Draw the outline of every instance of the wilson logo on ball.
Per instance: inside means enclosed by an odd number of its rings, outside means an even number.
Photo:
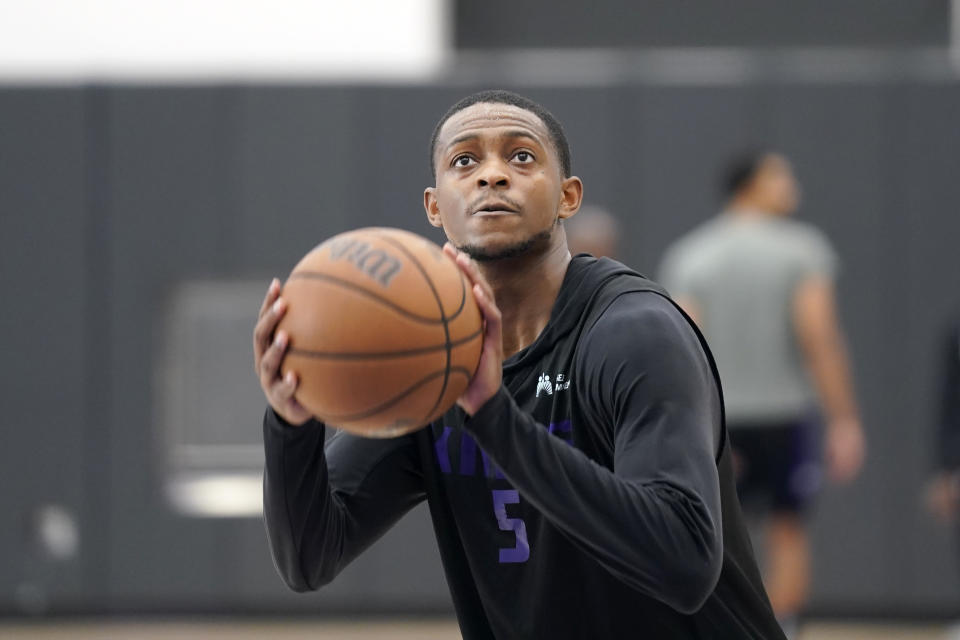
[[[360,241],[354,238],[345,238],[341,240],[334,240],[330,242],[330,260],[335,261],[345,259],[353,264],[384,287],[389,286],[391,281],[401,269],[402,265],[400,260],[381,249],[372,249],[368,243]]]
[[[295,397],[303,406],[325,423],[367,437],[394,437],[415,430],[443,416],[463,394],[477,368],[483,346],[483,319],[465,274],[450,257],[425,238],[403,230],[379,227],[354,230],[330,239],[313,249],[296,264],[281,293],[289,306],[277,328],[288,334],[290,343],[280,368],[284,376],[293,371],[299,379]]]

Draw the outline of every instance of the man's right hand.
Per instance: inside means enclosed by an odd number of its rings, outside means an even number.
[[[866,443],[861,423],[856,419],[840,419],[829,422],[826,438],[826,455],[828,466],[828,475],[832,481],[841,484],[851,482],[859,473],[863,465],[866,453]]]
[[[277,414],[291,425],[300,426],[313,417],[294,397],[298,382],[297,374],[289,370],[285,377],[280,374],[280,366],[289,343],[289,336],[283,331],[276,331],[276,327],[288,307],[285,300],[280,297],[281,287],[279,280],[274,279],[270,285],[260,310],[258,320],[253,333],[253,345],[255,360],[255,369],[268,402]]]

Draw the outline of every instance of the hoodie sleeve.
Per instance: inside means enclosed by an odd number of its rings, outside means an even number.
[[[503,388],[465,424],[469,431],[521,494],[599,563],[622,581],[685,614],[698,610],[717,584],[722,562],[722,541],[719,479],[715,460],[721,417],[719,394],[707,359],[692,328],[669,301],[654,292],[634,292],[619,296],[581,339],[574,369],[578,399],[590,419],[606,424],[615,444],[612,469],[596,463],[582,452],[550,434],[529,415],[521,411]]]
[[[316,420],[299,427],[290,426],[269,407],[263,421],[265,464],[263,493],[265,523],[275,564],[285,583],[295,591],[314,590],[328,583],[351,561],[380,537],[405,513],[425,497],[416,444],[412,435],[380,440],[363,438],[339,431],[325,442],[325,426]]]

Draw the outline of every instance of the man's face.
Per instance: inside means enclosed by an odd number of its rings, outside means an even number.
[[[571,216],[579,206],[581,186],[578,178],[563,178],[557,154],[545,125],[535,114],[515,106],[495,103],[479,103],[454,114],[442,127],[434,150],[436,186],[426,190],[424,204],[431,224],[443,228],[449,241],[479,261],[517,256],[538,248],[549,247],[554,240],[557,219]]]
[[[783,215],[790,215],[799,207],[800,189],[789,161],[783,156],[776,154],[771,154],[763,160],[755,179],[755,186],[759,200],[771,211]]]

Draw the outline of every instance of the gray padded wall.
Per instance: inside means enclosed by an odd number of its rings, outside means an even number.
[[[89,349],[89,231],[86,212],[84,155],[86,142],[83,92],[68,90],[0,90],[0,293],[3,299],[0,321],[0,353],[3,359],[2,392],[4,446],[0,449],[0,475],[2,479],[0,535],[0,591],[5,605],[36,609],[51,603],[75,602],[92,570],[81,558],[55,563],[31,542],[34,514],[41,505],[56,505],[70,515],[85,532],[79,543],[85,552],[95,524],[86,516],[92,499],[88,487],[90,464],[97,464],[84,442],[89,399],[87,376],[96,370],[97,355]]]

